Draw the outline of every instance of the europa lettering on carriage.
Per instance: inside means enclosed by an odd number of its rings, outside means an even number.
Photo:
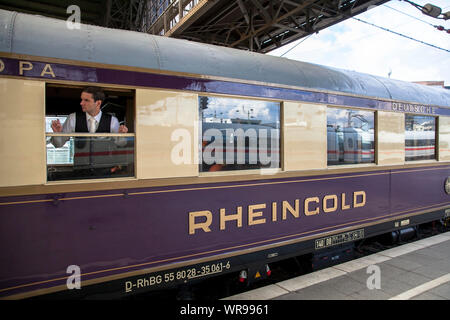
[[[232,224],[241,229],[244,225],[251,226],[260,224],[275,223],[291,219],[298,219],[302,216],[308,217],[323,214],[329,214],[335,212],[343,213],[348,210],[364,207],[367,201],[367,196],[365,191],[359,190],[351,193],[331,194],[323,196],[313,196],[300,199],[277,201],[266,203],[253,204],[246,207],[238,205],[234,212],[230,212],[223,208],[214,213],[210,210],[191,211],[188,213],[189,223],[189,234],[193,235],[199,232],[212,232],[213,226],[218,224],[221,231],[225,230]]]
[[[53,78],[57,78],[54,69],[55,67],[48,63],[39,62],[35,62],[20,60],[16,63],[14,63],[15,66],[10,70],[6,68],[4,61],[0,59],[0,73],[10,73],[16,75],[28,77],[36,77]]]
[[[34,63],[27,61],[19,61],[19,75],[23,76],[27,76],[27,71],[34,71],[35,65],[36,64],[39,69],[38,72],[41,78],[42,77],[51,76],[52,78],[56,77],[52,67],[51,64],[35,63]]]
[[[393,102],[392,105],[392,110],[395,111],[404,112],[409,113],[407,112],[415,113],[436,114],[436,109],[437,108],[428,106],[420,105],[405,103],[401,103]]]

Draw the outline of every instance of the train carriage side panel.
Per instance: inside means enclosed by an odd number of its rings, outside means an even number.
[[[45,127],[45,82],[41,81],[22,80],[17,79],[1,78],[0,81],[1,102],[0,119],[0,156],[1,160],[0,173],[0,187],[44,184],[46,180]]]
[[[263,246],[277,243],[281,247],[287,241],[300,241],[305,237],[345,229],[363,223],[374,223],[389,211],[389,172],[380,172],[375,174],[316,176],[306,178],[272,179],[256,182],[185,185],[170,187],[131,189],[125,194],[120,191],[101,191],[3,198],[0,207],[0,243],[15,243],[10,246],[2,246],[0,294],[7,295],[42,288],[64,285],[68,276],[66,271],[68,266],[77,264],[81,269],[83,282],[107,276],[133,272],[137,275],[143,269],[166,266],[179,262],[190,265],[200,258],[216,259],[225,254],[239,255],[244,250],[260,250]]]
[[[403,113],[400,113],[377,111],[377,136],[376,140],[377,162],[378,165],[403,165],[405,161],[405,118]]]
[[[283,150],[284,170],[289,171],[315,169],[325,169],[327,165],[327,151],[326,122],[326,106],[310,104],[290,102],[284,102],[283,135],[283,140],[284,146]]]
[[[0,22],[6,41],[0,40],[0,49],[7,54],[0,62],[2,75],[45,79],[70,83],[118,86],[136,89],[136,177],[108,181],[45,183],[45,82],[0,78],[4,101],[0,122],[2,129],[0,187],[13,195],[0,197],[0,239],[2,255],[0,261],[0,297],[18,294],[42,294],[33,290],[65,290],[69,264],[81,266],[82,286],[175,268],[232,257],[240,261],[235,268],[246,267],[240,259],[244,254],[261,252],[267,248],[279,248],[353,230],[379,226],[416,215],[440,212],[450,207],[450,199],[442,187],[450,173],[450,121],[449,96],[447,91],[304,63],[172,39],[122,31],[121,47],[106,56],[94,47],[110,48],[118,45],[117,31],[86,25],[75,34],[64,26],[66,22],[0,10]],[[264,177],[258,170],[209,176],[199,174],[199,94],[207,94],[283,101],[284,111],[281,115],[283,166]],[[341,169],[327,165],[327,104],[340,108],[366,109],[378,113],[376,140],[380,152],[378,162],[360,166],[352,164]],[[441,115],[438,159],[405,163],[405,112]],[[333,138],[335,151],[342,142],[337,160],[346,156],[350,163],[372,161],[374,140],[357,127]],[[67,39],[79,38],[89,49],[77,53],[68,46],[61,46]],[[47,61],[53,62],[55,74],[47,72]],[[186,56],[193,62],[186,65]],[[13,117],[13,123],[3,115]],[[155,86],[161,89],[142,89]]]
[[[433,211],[434,208],[450,207],[450,196],[446,193],[444,188],[446,179],[450,176],[450,166],[441,166],[439,167],[434,167],[410,168],[392,171],[390,187],[390,191],[391,211],[406,214],[423,211]]]
[[[438,141],[439,145],[439,151],[438,153],[439,161],[450,161],[450,117],[440,116],[439,119],[439,137]]]
[[[1,243],[14,243],[14,246],[3,246],[0,267],[3,276],[0,285],[1,295],[64,284],[67,277],[66,269],[70,265],[80,265],[83,281],[123,273],[138,274],[156,267],[167,267],[176,262],[193,265],[199,258],[217,259],[226,254],[240,255],[244,250],[262,250],[265,245],[276,244],[281,247],[290,241],[297,241],[313,236],[322,236],[329,232],[340,232],[394,218],[441,208],[450,204],[448,197],[443,190],[443,179],[450,175],[449,166],[423,168],[342,174],[256,181],[132,189],[125,194],[118,191],[104,191],[3,198],[0,209]]]
[[[146,89],[136,89],[136,104],[137,126],[136,130],[137,160],[137,179],[198,176],[198,126],[198,95],[194,93],[185,93]]]

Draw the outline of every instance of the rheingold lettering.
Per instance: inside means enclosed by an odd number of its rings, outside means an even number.
[[[211,210],[192,211],[188,213],[189,217],[189,234],[193,235],[200,232],[212,232],[212,225],[215,220],[219,220],[219,231],[223,231],[233,225],[238,228],[255,225],[300,218],[335,212],[349,210],[364,207],[367,201],[366,192],[361,190],[350,193],[333,194],[322,196],[314,196],[303,199],[286,200],[277,202],[252,204],[247,206],[238,206],[232,211],[221,208],[215,213]]]

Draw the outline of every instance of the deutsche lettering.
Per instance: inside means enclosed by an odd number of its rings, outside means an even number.
[[[417,113],[432,114],[436,114],[436,108],[434,107],[427,106],[421,105],[417,105],[405,103],[401,103],[393,102],[392,105],[392,110],[395,111],[403,112],[408,113]]]

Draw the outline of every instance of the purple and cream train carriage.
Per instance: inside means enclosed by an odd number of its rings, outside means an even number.
[[[50,294],[82,295],[112,290],[124,295],[202,280],[218,275],[246,270],[253,279],[264,266],[288,257],[316,252],[375,235],[447,217],[450,209],[450,91],[253,53],[144,34],[83,25],[78,29],[69,29],[64,21],[0,10],[1,165],[0,170],[0,297],[14,299]],[[109,96],[104,111],[115,115],[129,127],[128,134],[56,134],[47,129],[49,120],[78,111],[81,88],[90,85],[101,86]],[[66,141],[63,147],[54,147],[51,140],[62,137]]]

